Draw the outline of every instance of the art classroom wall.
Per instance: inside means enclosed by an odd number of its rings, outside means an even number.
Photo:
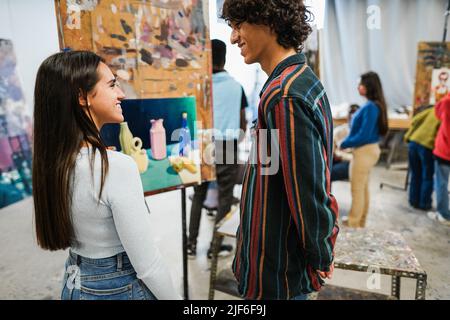
[[[211,92],[211,49],[209,37],[209,29],[208,2],[204,0],[140,1],[98,0],[55,0],[60,42],[60,48],[92,50],[104,58],[106,62],[116,73],[127,97],[133,99],[162,98],[196,96],[197,118],[201,126],[200,132],[203,149],[212,141],[210,135],[203,134],[204,130],[213,127]],[[214,167],[202,163],[202,180],[212,180],[215,176]]]

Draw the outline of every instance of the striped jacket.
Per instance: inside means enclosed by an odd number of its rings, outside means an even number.
[[[304,55],[300,53],[283,60],[275,69],[262,90],[257,122],[253,131],[253,144],[243,183],[240,223],[237,233],[237,249],[233,264],[233,271],[238,281],[240,294],[247,299],[289,299],[300,294],[318,291],[323,283],[315,270],[328,271],[333,259],[334,245],[339,229],[337,225],[338,211],[337,202],[331,193],[330,176],[333,144],[332,119],[328,101],[322,84],[306,64]]]

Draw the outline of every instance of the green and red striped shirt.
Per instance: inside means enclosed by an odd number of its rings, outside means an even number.
[[[337,203],[331,192],[330,175],[332,160],[332,117],[326,93],[320,81],[306,64],[304,55],[300,53],[283,60],[275,69],[262,90],[257,122],[253,131],[253,144],[244,179],[241,200],[240,226],[237,232],[237,250],[233,265],[233,271],[238,281],[240,294],[247,299],[289,299],[298,295],[319,290],[323,283],[315,270],[328,271],[333,259],[334,245],[339,229],[337,225],[338,211]]]

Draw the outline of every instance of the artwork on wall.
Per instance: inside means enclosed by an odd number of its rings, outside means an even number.
[[[56,11],[61,49],[86,50],[94,51],[103,58],[117,76],[119,83],[124,91],[127,99],[173,98],[194,96],[196,101],[196,112],[199,123],[199,137],[204,150],[211,142],[211,136],[205,132],[213,127],[211,92],[211,49],[208,24],[208,2],[204,0],[153,0],[149,1],[141,0],[55,0]],[[202,180],[215,180],[215,167],[202,162],[201,167]]]
[[[32,130],[31,117],[27,111],[23,93],[21,87],[16,68],[16,58],[11,40],[0,39],[0,208],[16,202],[32,194],[31,186],[31,142]]]
[[[416,78],[414,100],[414,110],[416,111],[427,105],[433,105],[443,97],[448,91],[450,84],[449,76],[450,74],[450,42],[420,42],[418,46],[418,56],[416,72]]]
[[[136,162],[140,171],[145,193],[156,192],[194,183],[200,183],[201,179],[200,170],[200,156],[201,146],[199,145],[196,108],[196,97],[186,97],[184,98],[136,99],[124,100],[121,104],[125,122],[121,124],[112,124],[104,126],[101,133],[103,139],[107,145],[132,156]]]

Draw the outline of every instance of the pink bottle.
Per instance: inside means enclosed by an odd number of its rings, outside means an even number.
[[[151,122],[152,126],[150,130],[150,134],[151,150],[153,159],[157,160],[161,160],[167,157],[166,142],[166,132],[163,126],[163,119],[153,120],[152,118]]]

